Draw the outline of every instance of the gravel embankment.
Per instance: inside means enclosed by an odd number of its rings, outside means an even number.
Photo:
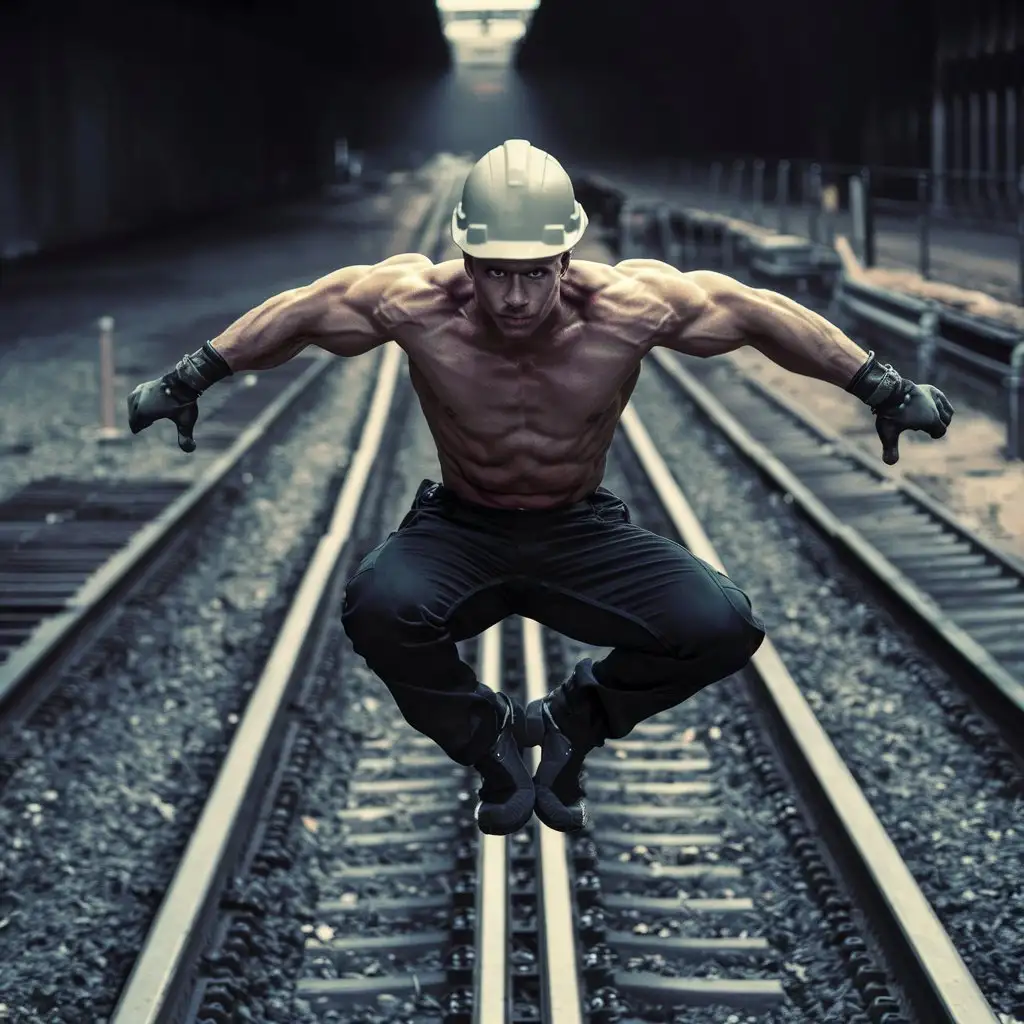
[[[104,639],[67,673],[58,720],[31,726],[21,738],[29,751],[0,796],[0,1019],[25,1024],[97,1024],[110,1012],[168,882],[299,579],[332,506],[334,488],[348,462],[380,357],[369,355],[331,368],[314,407],[309,407],[252,471],[243,495],[222,495],[174,579],[137,597]]]
[[[967,743],[934,695],[956,692],[956,683],[922,653],[882,610],[864,604],[858,583],[813,532],[650,367],[639,382],[634,401],[649,432],[675,474],[732,577],[748,593],[786,664],[858,781],[993,1007],[1009,1021],[1024,1017],[1024,985],[1019,954],[1024,945],[1024,843],[1020,799],[1010,795],[977,746]],[[607,484],[625,488],[623,480],[610,475]]]

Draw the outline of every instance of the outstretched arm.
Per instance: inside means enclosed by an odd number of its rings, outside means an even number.
[[[233,371],[263,370],[285,363],[311,344],[341,356],[354,356],[373,349],[389,339],[388,323],[381,308],[388,291],[395,281],[416,269],[432,265],[427,257],[417,254],[402,254],[373,265],[350,266],[326,275],[307,286],[282,292],[246,313],[210,342],[211,346]]]
[[[400,279],[432,264],[426,256],[405,253],[374,265],[351,266],[332,273],[308,285],[273,296],[241,317],[215,338],[190,355],[185,355],[168,374],[137,386],[128,397],[128,422],[134,434],[160,419],[169,419],[177,426],[179,447],[188,453],[195,449],[193,430],[198,418],[197,399],[205,390],[236,371],[264,370],[283,364],[311,344],[341,356],[359,355],[382,344],[390,338],[389,297]]]
[[[883,448],[883,460],[890,465],[898,461],[898,435],[903,429],[922,429],[935,438],[943,437],[953,414],[953,407],[939,389],[902,378],[892,367],[881,363],[823,317],[781,294],[748,286],[725,275],[709,271],[683,273],[660,261],[634,260],[618,264],[619,270],[646,281],[672,311],[655,343],[692,356],[712,356],[750,345],[783,368],[842,387],[869,406],[876,415],[876,426]]]
[[[868,359],[868,353],[823,317],[781,294],[751,287],[728,276],[710,271],[681,272],[661,262],[633,260],[620,264],[619,268],[649,281],[676,314],[666,324],[666,330],[656,343],[686,354],[709,357],[749,345],[789,371],[823,380],[845,388]]]

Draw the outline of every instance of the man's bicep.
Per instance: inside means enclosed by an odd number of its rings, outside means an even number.
[[[758,291],[726,275],[711,271],[695,271],[666,276],[663,286],[664,297],[676,314],[655,343],[683,353],[703,357],[726,353],[748,344],[758,334],[764,300]]]
[[[310,340],[319,347],[338,355],[351,356],[371,350],[392,338],[395,316],[394,294],[399,283],[414,271],[432,265],[427,257],[412,254],[394,257],[374,265],[348,267],[321,278],[310,286],[309,301],[314,312]]]

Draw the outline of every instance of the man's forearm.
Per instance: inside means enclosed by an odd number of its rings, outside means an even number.
[[[234,372],[271,369],[288,361],[310,343],[301,336],[306,325],[294,292],[285,292],[272,297],[243,315],[210,342],[212,346]]]
[[[761,331],[751,338],[750,344],[774,362],[788,370],[845,388],[868,360],[868,353],[825,318],[785,296],[772,292],[761,292],[772,306],[772,314]]]

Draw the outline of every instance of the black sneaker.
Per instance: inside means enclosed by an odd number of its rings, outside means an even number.
[[[535,791],[535,812],[538,819],[550,828],[562,832],[572,832],[584,829],[590,820],[580,776],[586,754],[594,747],[590,745],[573,744],[555,722],[551,712],[549,697],[533,701],[527,706],[520,740],[527,746],[541,746],[541,757],[533,779]]]
[[[521,748],[515,736],[520,732],[520,721],[524,713],[521,705],[514,702],[504,693],[495,694],[506,707],[497,739],[488,754],[474,765],[482,778],[475,818],[481,831],[488,834],[505,835],[515,833],[524,827],[534,812],[534,783],[522,758]]]

